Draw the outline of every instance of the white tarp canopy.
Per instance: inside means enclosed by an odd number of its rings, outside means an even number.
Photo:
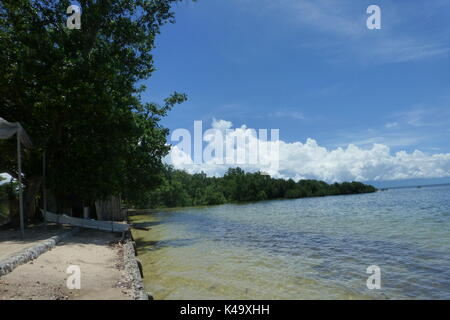
[[[21,167],[21,143],[27,148],[33,147],[31,141],[26,132],[23,128],[19,123],[12,123],[0,118],[0,139],[7,139],[11,138],[15,134],[17,134],[17,147],[18,169],[19,195],[20,224],[22,236],[24,236],[24,223],[23,200],[22,172]]]
[[[16,122],[15,123],[9,122],[5,120],[2,118],[0,118],[0,139],[8,139],[14,135],[14,134],[18,133],[20,141],[25,147],[29,148],[33,147],[31,141],[26,132],[20,124]]]

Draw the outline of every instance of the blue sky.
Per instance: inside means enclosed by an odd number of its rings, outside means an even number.
[[[149,101],[160,101],[175,90],[186,93],[190,100],[175,108],[162,123],[170,129],[185,128],[192,130],[194,120],[202,120],[209,125],[213,118],[231,121],[236,128],[245,125],[252,128],[280,128],[280,139],[287,143],[306,142],[309,137],[328,150],[353,144],[362,150],[371,149],[374,143],[389,147],[392,155],[400,151],[411,153],[418,149],[426,155],[450,153],[450,0],[417,1],[285,0],[201,0],[196,3],[184,2],[175,6],[176,24],[164,26],[158,39],[154,57],[157,70],[147,82],[148,89],[142,98]],[[372,4],[380,5],[382,12],[382,30],[368,30],[366,26],[367,7]],[[448,175],[446,162],[442,175]]]
[[[450,180],[450,0],[389,0],[200,0],[195,3],[187,1],[175,5],[176,23],[164,26],[158,38],[154,57],[157,70],[145,83],[149,89],[142,96],[144,101],[160,102],[174,91],[187,93],[189,101],[175,108],[162,123],[170,129],[185,128],[192,132],[194,120],[203,120],[204,127],[231,128],[280,129],[280,169],[270,173],[275,176],[298,179],[315,178],[330,182],[349,180],[371,181],[431,179],[441,182]],[[193,172],[203,171],[211,175],[222,175],[228,166],[207,163],[196,165],[178,160],[192,158],[192,153],[165,159],[176,167]],[[367,30],[367,7],[373,4],[381,6],[382,30]],[[250,171],[267,170],[263,166],[251,165],[243,168]]]

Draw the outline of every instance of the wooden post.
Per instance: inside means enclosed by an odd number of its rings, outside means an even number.
[[[110,208],[112,209],[111,216],[111,226],[112,230],[110,231],[114,232],[114,208]]]
[[[46,215],[47,211],[47,204],[46,185],[46,151],[44,151],[43,156],[43,188],[42,192],[43,194],[43,198],[44,222],[44,228],[46,231],[47,227]]]
[[[17,132],[17,143],[18,163],[18,173],[19,193],[19,206],[20,222],[20,226],[22,238],[24,238],[24,215],[23,200],[23,196],[22,175],[21,154],[20,128]]]
[[[90,208],[88,207],[84,207],[83,210],[83,218],[85,219],[89,219],[90,217]]]

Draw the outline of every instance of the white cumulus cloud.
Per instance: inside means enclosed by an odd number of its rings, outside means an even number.
[[[212,127],[225,133],[224,141],[230,141],[237,136],[246,136],[248,142],[245,148],[246,153],[259,143],[266,146],[269,152],[263,154],[257,163],[251,163],[247,160],[244,164],[227,164],[226,160],[220,163],[214,158],[195,164],[192,155],[176,146],[172,147],[171,153],[165,160],[178,169],[183,169],[191,173],[204,172],[211,176],[221,176],[228,168],[238,166],[248,171],[264,171],[275,177],[299,179],[320,179],[328,182],[351,181],[373,181],[427,178],[437,178],[450,176],[450,153],[444,154],[427,154],[419,150],[409,153],[402,151],[394,153],[385,144],[374,144],[368,148],[363,148],[350,144],[344,148],[328,149],[318,144],[316,140],[310,138],[303,142],[295,142],[291,143],[280,140],[271,141],[269,136],[266,141],[256,134],[245,126],[230,132],[233,123],[223,120],[213,120]],[[207,132],[204,136],[204,151],[214,140]],[[239,147],[235,147],[234,151],[238,152]]]

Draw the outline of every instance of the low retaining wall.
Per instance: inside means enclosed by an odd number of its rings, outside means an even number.
[[[142,266],[140,266],[140,263],[136,256],[137,255],[132,237],[131,232],[127,232],[127,235],[123,247],[124,267],[125,271],[130,278],[130,280],[134,294],[135,300],[151,300],[154,298],[146,292],[144,288],[143,279]]]
[[[38,242],[37,244],[18,253],[13,256],[6,259],[0,262],[0,276],[6,275],[12,271],[18,266],[25,263],[35,259],[44,253],[55,247],[57,243],[79,231],[79,228],[75,228],[59,235],[54,236],[46,240]]]

